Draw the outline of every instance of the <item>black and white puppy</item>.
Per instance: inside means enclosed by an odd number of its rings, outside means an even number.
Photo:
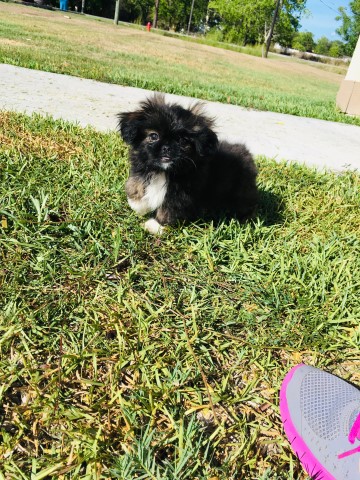
[[[141,216],[153,212],[154,216],[145,223],[145,228],[152,233],[157,234],[161,233],[164,225],[191,221],[197,219],[218,219],[222,217],[234,217],[240,220],[247,218],[254,212],[258,199],[256,180],[257,171],[252,156],[244,145],[219,142],[217,136],[213,130],[213,120],[203,114],[201,104],[196,104],[188,110],[179,105],[166,103],[163,95],[157,94],[152,98],[142,102],[138,110],[119,114],[119,128],[123,139],[130,147],[130,176],[126,183],[126,193],[130,207]]]

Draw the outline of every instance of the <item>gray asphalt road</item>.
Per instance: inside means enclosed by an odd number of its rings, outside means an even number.
[[[322,169],[343,170],[347,169],[360,170],[360,127],[269,112],[261,112],[215,102],[204,102],[206,111],[216,119],[217,131],[220,137],[235,142],[244,142],[254,155],[262,155],[279,160],[295,161]],[[97,129],[104,131],[116,128],[117,122],[116,115],[120,112],[134,109],[142,99],[146,98],[153,93],[142,89],[102,83],[101,82],[0,64],[0,109],[30,113],[34,112],[78,123],[83,126],[91,125]],[[166,95],[169,100],[178,102],[185,106],[191,105],[195,99],[172,95]]]

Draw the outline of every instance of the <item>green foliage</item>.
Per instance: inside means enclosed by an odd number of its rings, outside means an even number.
[[[161,28],[170,29],[176,31],[187,30],[190,15],[192,0],[182,0],[162,1],[160,0],[159,7],[159,13],[158,26]],[[192,30],[199,28],[199,26],[205,24],[206,20],[207,8],[209,0],[198,0],[194,2],[191,26],[192,24]]]
[[[178,31],[182,29],[187,29],[190,13],[192,0],[160,1],[159,8],[158,27]],[[120,5],[120,20],[142,24],[145,25],[148,21],[152,22],[154,17],[155,4],[155,0],[121,0]],[[115,1],[109,2],[102,0],[87,0],[86,5],[86,12],[97,15],[108,17],[113,17],[114,11]],[[195,29],[205,22],[208,0],[197,0],[194,4],[192,20],[192,25]]]
[[[152,0],[121,0],[120,5],[120,19],[128,21],[139,23],[145,25],[148,21],[152,21],[153,17],[154,1]]]
[[[225,38],[229,39],[227,33],[239,43],[249,44],[264,43],[265,31],[268,31],[274,14],[275,4],[274,0],[230,0],[211,0],[208,7],[215,10],[221,17],[225,31]],[[299,17],[305,6],[305,0],[287,0],[282,3],[275,29],[274,39],[285,45],[289,44],[290,39],[292,35],[296,30],[299,24]]]
[[[345,47],[343,43],[339,41],[332,41],[331,44],[328,54],[330,57],[339,58],[345,55]]]
[[[217,42],[221,42],[224,41],[224,33],[222,29],[218,27],[212,27],[206,34],[206,40]]]
[[[339,40],[331,41],[327,37],[323,36],[317,42],[314,48],[314,53],[318,54],[332,57],[337,58],[344,56],[345,47],[343,43]]]
[[[312,52],[316,44],[312,33],[310,32],[297,32],[294,37],[293,40],[293,45],[292,43],[293,48],[303,52],[307,51],[308,52]]]
[[[336,20],[341,22],[341,26],[337,30],[337,32],[342,38],[345,43],[344,49],[346,55],[352,56],[354,50],[357,42],[360,35],[360,0],[354,0],[349,3],[350,12],[349,13],[347,7],[339,7],[339,13],[340,15],[336,17]]]
[[[84,13],[105,17],[112,18],[114,17],[115,5],[115,0],[105,2],[102,0],[86,0],[84,7]],[[81,6],[82,0],[69,0],[69,8],[73,7],[75,3],[78,7],[78,11],[81,11]]]
[[[333,41],[329,40],[326,36],[321,37],[317,42],[314,41],[312,33],[306,32],[298,32],[294,37],[292,43],[292,47],[302,52],[309,52],[313,51],[315,54],[337,58],[344,56],[344,45],[341,41],[337,40]]]
[[[328,55],[331,47],[331,42],[326,36],[322,36],[316,43],[314,50],[314,54],[315,53],[322,55]]]
[[[277,42],[286,47],[290,47],[294,36],[299,27],[299,20],[300,12],[296,15],[290,15],[285,12],[281,10],[279,15],[275,26],[275,30],[273,38],[273,42]]]

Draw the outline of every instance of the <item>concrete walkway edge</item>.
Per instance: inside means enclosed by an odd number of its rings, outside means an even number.
[[[232,105],[204,101],[205,111],[215,118],[219,137],[234,142],[244,142],[253,154],[262,155],[279,160],[294,161],[318,168],[339,171],[348,170],[360,170],[360,127],[351,125],[276,113],[251,110]],[[27,69],[0,63],[0,109],[31,114],[35,112],[77,123],[83,126],[90,125],[101,131],[116,130],[118,112],[135,109],[140,101],[152,95],[151,91],[99,82],[70,76]],[[172,95],[165,95],[171,101],[175,101],[185,106],[191,105],[196,99]]]

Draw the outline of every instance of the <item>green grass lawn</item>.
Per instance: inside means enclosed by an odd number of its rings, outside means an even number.
[[[257,218],[247,223],[193,224],[170,229],[160,239],[148,235],[127,204],[123,188],[127,172],[127,150],[116,134],[103,134],[37,116],[29,117],[2,112],[0,116],[0,383],[0,478],[5,479],[191,479],[306,479],[282,432],[278,409],[278,392],[281,380],[290,367],[301,361],[325,368],[360,386],[360,304],[359,177],[353,173],[321,174],[307,168],[258,158],[261,203]]]
[[[335,99],[346,69],[307,62],[300,62],[294,59],[272,55],[268,60],[262,58],[151,33],[124,25],[116,26],[110,21],[97,19],[8,3],[0,2],[0,62],[59,73],[64,73],[124,85],[129,85],[153,90],[240,105],[245,107],[349,123],[360,125],[360,119],[344,115],[336,109]]]

